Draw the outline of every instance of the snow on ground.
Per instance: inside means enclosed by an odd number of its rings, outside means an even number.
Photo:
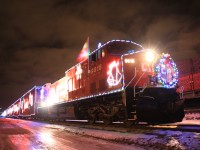
[[[155,128],[137,128],[133,131],[127,132],[127,130],[120,130],[120,132],[112,131],[112,129],[109,130],[87,129],[83,127],[68,126],[64,125],[46,124],[46,128],[50,128],[58,130],[65,132],[68,132],[73,134],[77,134],[81,136],[85,136],[92,137],[98,139],[105,139],[103,140],[130,145],[135,145],[145,149],[157,149],[161,150],[166,149],[177,149],[184,150],[188,149],[192,150],[196,150],[200,149],[200,119],[197,120],[196,118],[200,118],[200,114],[188,114],[190,115],[186,115],[186,116],[182,122],[173,124],[171,127],[172,130],[169,130],[169,126],[166,125],[166,128],[163,127],[162,129],[155,126]],[[195,129],[190,131],[182,130],[173,130],[177,128],[176,124],[177,125],[181,125],[183,130],[185,124],[191,124],[190,128],[191,128]],[[0,136],[0,140],[5,137]],[[40,123],[34,122],[36,125]],[[198,127],[198,130],[195,130],[196,127]],[[0,145],[4,143],[1,143],[0,141]]]
[[[80,127],[70,127],[64,126],[63,125],[62,130],[76,134],[84,136],[93,137],[93,138],[102,139],[114,142],[126,144],[131,145],[135,145],[140,146],[146,149],[178,149],[182,150],[189,149],[195,150],[200,148],[200,130],[197,131],[199,132],[188,132],[172,130],[156,128],[154,129],[146,129],[140,128],[130,132],[124,131],[118,132],[101,130],[93,129],[87,129]],[[194,121],[193,119],[193,125],[199,125],[199,120]],[[186,124],[188,120],[186,120],[181,124]],[[53,124],[54,128],[57,126]],[[53,125],[49,125],[50,128]],[[59,129],[61,129],[60,126],[59,124]]]
[[[63,126],[63,130],[76,134],[92,137],[94,138],[107,140],[115,142],[120,143],[131,145],[135,145],[140,146],[146,149],[177,149],[184,150],[188,149],[192,150],[196,150],[200,149],[200,114],[198,113],[193,113],[191,114],[187,114],[183,120],[184,121],[172,124],[171,129],[173,130],[167,130],[170,128],[169,125],[166,125],[166,129],[163,125],[163,129],[155,127],[154,129],[142,129],[142,128],[129,132],[121,130],[121,132],[107,131],[103,130],[87,129],[79,127],[69,127]],[[184,132],[188,129],[194,129],[190,131],[192,132]],[[182,130],[176,130],[176,128],[180,127],[180,125]],[[190,124],[190,127],[184,125],[187,125]],[[178,127],[176,126],[179,125]]]

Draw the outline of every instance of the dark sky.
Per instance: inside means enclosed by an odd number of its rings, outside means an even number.
[[[103,43],[109,40],[116,39],[127,39],[141,44],[146,48],[155,48],[161,52],[169,52],[175,60],[179,60],[200,55],[200,4],[199,0],[184,0],[180,1],[170,0],[137,0],[69,0],[0,0],[0,107],[6,107],[23,95],[27,91],[35,85],[42,85],[48,82],[52,83],[64,76],[64,72],[75,63],[76,58],[88,36],[90,37],[90,46],[91,50],[95,49],[100,41]]]

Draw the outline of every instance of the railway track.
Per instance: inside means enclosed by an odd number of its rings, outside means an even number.
[[[57,125],[61,125],[75,127],[87,129],[101,130],[110,131],[130,133],[132,132],[144,130],[159,130],[157,129],[164,130],[182,131],[185,132],[196,132],[200,133],[200,119],[199,121],[199,125],[198,123],[184,122],[173,123],[161,124],[151,125],[144,123],[141,122],[141,123],[130,126],[126,126],[121,122],[115,122],[109,125],[104,125],[102,121],[98,121],[94,124],[89,124],[86,119],[81,121],[79,120],[67,120],[62,122],[52,121],[48,121],[48,123]],[[45,122],[47,122],[46,120]]]
[[[141,123],[130,126],[127,126],[121,122],[115,122],[109,125],[106,125],[102,122],[104,121],[96,121],[95,124],[89,124],[87,120],[67,120],[60,122],[62,121],[50,120],[49,121],[43,120],[35,120],[33,121],[43,122],[51,124],[69,126],[83,128],[88,129],[105,130],[109,131],[124,132],[131,132],[137,130],[154,130],[158,129],[167,130],[172,130],[190,132],[200,132],[200,109],[185,109],[185,116],[184,120],[186,120],[186,122],[176,123],[159,124],[153,125],[148,125],[150,124],[139,122]],[[195,124],[190,122],[191,120],[194,121],[194,120],[198,122]],[[199,125],[198,123],[199,120]]]

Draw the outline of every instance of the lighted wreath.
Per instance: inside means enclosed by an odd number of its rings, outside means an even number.
[[[169,88],[173,88],[177,85],[178,79],[178,70],[175,63],[172,58],[171,58],[169,54],[162,54],[161,58],[159,59],[158,63],[155,68],[156,78],[157,76],[158,82],[158,83],[162,84],[165,87]]]

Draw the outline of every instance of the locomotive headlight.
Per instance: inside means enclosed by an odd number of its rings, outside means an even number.
[[[146,61],[150,63],[154,61],[155,59],[155,55],[153,51],[148,50],[145,55],[145,57]]]

